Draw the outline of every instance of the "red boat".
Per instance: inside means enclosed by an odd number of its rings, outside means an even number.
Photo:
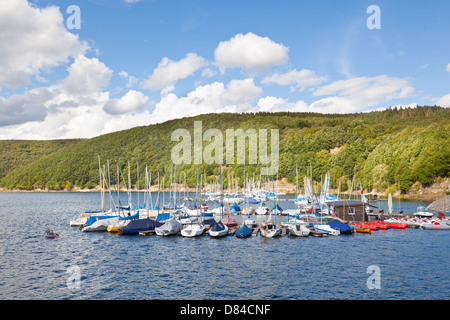
[[[393,229],[405,229],[407,228],[407,224],[405,223],[387,223],[387,225],[391,227]]]
[[[222,223],[228,227],[233,227],[237,226],[237,222],[236,220],[229,216],[229,217],[223,219],[222,222]]]
[[[362,223],[352,222],[351,225],[361,228],[366,229],[370,229],[372,231],[377,231],[379,229],[378,226],[368,223]]]
[[[377,220],[375,221],[370,222],[370,224],[372,224],[376,226],[381,230],[386,230],[391,228],[388,224]]]

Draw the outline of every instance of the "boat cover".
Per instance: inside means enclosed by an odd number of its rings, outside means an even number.
[[[250,228],[245,224],[243,226],[235,231],[235,235],[238,237],[243,237],[250,236],[252,232],[252,229]]]
[[[340,222],[335,220],[330,223],[329,224],[330,227],[334,229],[338,230],[342,232],[348,232],[352,230],[352,229],[348,224]]]
[[[241,209],[237,203],[235,203],[230,207],[230,212],[233,208],[235,211],[241,211]]]
[[[282,211],[283,209],[277,204],[278,205],[274,206],[273,210],[278,209],[276,210]]]
[[[231,217],[228,217],[224,219],[223,218],[222,222],[224,225],[231,226],[235,226],[237,225],[237,221]]]
[[[211,230],[214,231],[220,231],[225,230],[225,227],[223,223],[221,222],[223,221],[218,221],[220,222],[216,222],[212,227]]]
[[[156,219],[156,221],[161,221],[170,219],[170,213],[168,212],[164,212],[166,213],[159,213]]]
[[[119,217],[119,220],[127,220],[138,219],[139,217],[139,212],[135,213],[134,215],[128,216]]]
[[[119,228],[119,233],[124,234],[137,234],[142,231],[146,231],[153,230],[157,227],[161,226],[163,224],[159,222],[148,218],[143,218],[145,219],[140,219],[132,220],[126,225],[120,229]]]
[[[213,226],[217,223],[215,219],[213,218],[209,218],[211,219],[207,219],[203,221],[203,225],[208,225]]]
[[[87,220],[87,225],[89,226],[96,222],[97,220],[101,220],[111,218],[115,218],[118,216],[114,216],[109,215],[105,216],[90,216]]]

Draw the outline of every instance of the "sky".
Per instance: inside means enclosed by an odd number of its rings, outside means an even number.
[[[88,138],[116,131],[207,113],[234,112],[315,112],[328,114],[366,112],[393,107],[411,107],[426,105],[450,106],[450,0],[413,1],[381,0],[256,1],[130,0],[88,0],[82,1],[0,0],[0,139],[43,139]]]

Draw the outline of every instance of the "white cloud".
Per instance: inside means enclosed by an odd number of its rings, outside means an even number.
[[[0,39],[1,46],[0,55],[0,88],[4,86],[17,87],[29,83],[30,77],[34,75],[40,78],[40,70],[46,70],[67,61],[69,57],[74,57],[84,53],[89,47],[85,41],[79,41],[78,36],[67,31],[64,25],[63,17],[58,7],[54,6],[40,9],[24,0],[17,0],[13,1],[2,1],[0,8]]]
[[[214,76],[215,74],[216,76],[216,71],[213,70],[209,68],[206,68],[202,70],[202,74],[201,72],[202,77],[206,77],[210,78]]]
[[[309,70],[305,69],[298,71],[295,69],[283,74],[277,73],[265,77],[262,81],[263,84],[271,84],[275,83],[279,85],[294,85],[295,88],[302,90],[306,87],[317,85],[323,82],[328,78],[324,77],[320,77],[316,75],[314,71]]]
[[[275,42],[267,37],[261,37],[250,32],[244,35],[238,34],[229,40],[220,42],[214,53],[215,59],[222,71],[226,68],[233,68],[238,67],[246,69],[248,71],[255,72],[265,71],[272,66],[276,66],[286,64],[288,61],[288,53],[289,49],[283,45]]]
[[[450,62],[448,65],[447,63],[446,70],[448,72],[450,72]]]
[[[28,91],[21,95],[17,94],[6,98],[0,97],[0,114],[2,115],[0,118],[0,127],[5,126],[24,123],[30,121],[46,119],[45,118],[47,114],[47,109],[44,104],[56,93],[54,91],[60,92],[52,88],[38,88]]]
[[[178,80],[187,78],[200,68],[207,64],[206,60],[194,53],[188,53],[185,58],[178,61],[172,61],[166,57],[162,59],[158,66],[154,70],[152,74],[146,80],[142,82],[142,88],[153,90],[162,90],[166,92],[173,90],[175,84]]]
[[[130,76],[126,71],[123,71],[119,72],[119,75],[126,79],[127,81],[126,87],[129,88],[137,84],[138,83],[138,79],[136,77],[132,76]]]
[[[92,58],[90,59],[83,56],[78,56],[74,62],[67,70],[69,74],[64,81],[64,86],[68,92],[76,94],[82,94],[98,92],[109,84],[110,79],[112,75],[112,71],[96,58]]]
[[[278,112],[282,111],[299,112],[309,112],[307,104],[303,101],[292,102],[288,102],[288,100],[279,97],[267,96],[268,97],[260,98],[256,107],[250,111],[257,112]]]
[[[148,98],[143,93],[133,90],[129,90],[124,96],[118,99],[111,99],[105,104],[104,109],[107,113],[112,114],[119,114],[131,112],[135,112],[143,110],[147,106]]]
[[[389,77],[384,75],[373,77],[359,77],[346,80],[340,80],[319,88],[314,92],[314,96],[336,95],[331,97],[327,97],[314,102],[310,106],[314,111],[321,112],[352,112],[361,111],[368,107],[376,106],[379,103],[412,96],[414,90],[408,79],[397,78]]]
[[[450,94],[447,94],[437,100],[436,103],[437,106],[446,107],[446,108],[450,107]]]
[[[252,78],[240,80],[231,80],[226,87],[222,82],[216,82],[202,86],[198,86],[184,97],[178,97],[174,94],[170,93],[163,97],[156,105],[151,115],[152,123],[157,123],[177,118],[193,116],[208,113],[233,112],[241,112],[250,110],[252,107],[251,103],[258,95],[262,93],[262,89],[256,86]]]

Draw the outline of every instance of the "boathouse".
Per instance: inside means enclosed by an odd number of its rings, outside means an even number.
[[[365,207],[368,205],[360,201],[354,200],[338,200],[336,201],[331,201],[326,204],[330,207],[332,215],[334,212],[334,216],[339,218],[345,221],[351,222],[353,221],[357,222],[368,221]]]

